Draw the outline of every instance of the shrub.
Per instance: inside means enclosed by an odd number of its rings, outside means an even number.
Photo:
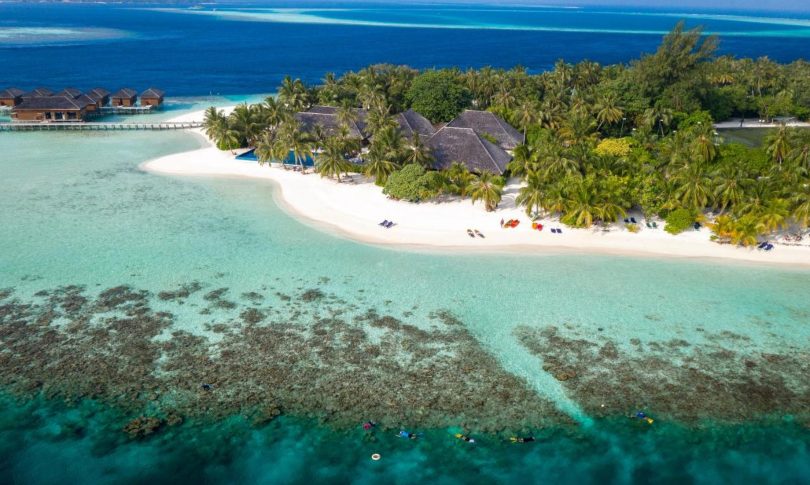
[[[620,158],[627,157],[630,153],[632,148],[631,145],[631,139],[627,138],[608,138],[601,141],[594,150],[595,153],[600,156],[610,156]]]
[[[388,178],[383,190],[383,193],[394,199],[410,201],[415,202],[432,197],[437,193],[441,186],[441,175],[434,172],[426,172],[423,166],[416,164],[408,164],[400,170],[393,172]]]
[[[670,213],[666,218],[666,225],[664,229],[669,233],[675,235],[680,233],[691,227],[696,220],[696,214],[692,211],[681,208]]]

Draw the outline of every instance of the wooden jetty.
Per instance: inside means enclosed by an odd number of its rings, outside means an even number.
[[[157,108],[153,106],[149,105],[147,106],[103,106],[98,109],[98,115],[135,115],[150,114],[155,112]]]
[[[191,129],[202,127],[203,122],[153,122],[141,123],[99,122],[12,122],[8,123],[0,123],[0,131],[125,131],[129,130],[152,131]]]

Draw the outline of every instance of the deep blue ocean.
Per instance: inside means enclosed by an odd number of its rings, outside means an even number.
[[[436,66],[480,67],[487,65],[508,68],[520,64],[534,73],[550,68],[558,58],[572,62],[589,59],[603,63],[625,62],[656,49],[662,35],[683,18],[689,26],[703,25],[707,31],[721,35],[721,53],[752,57],[766,56],[785,62],[810,55],[810,13],[785,15],[743,12],[713,12],[690,15],[682,11],[594,9],[527,8],[378,6],[325,2],[325,9],[308,2],[305,9],[290,9],[296,4],[206,5],[204,9],[158,5],[112,5],[0,4],[0,86],[19,86],[25,90],[38,84],[57,88],[69,85],[84,89],[99,86],[114,90],[124,86],[164,88],[170,96],[270,93],[287,74],[315,83],[328,71],[340,73],[380,62],[406,64],[420,68]]]

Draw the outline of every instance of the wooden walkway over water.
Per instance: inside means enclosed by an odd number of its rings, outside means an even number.
[[[5,131],[123,131],[156,131],[200,128],[203,122],[169,122],[127,123],[117,122],[50,122],[46,123],[40,122],[12,122],[8,123],[0,123],[0,132]]]

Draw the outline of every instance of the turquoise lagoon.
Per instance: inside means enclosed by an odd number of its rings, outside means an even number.
[[[276,206],[273,186],[263,181],[161,176],[143,172],[138,166],[150,158],[200,147],[201,141],[186,133],[20,133],[0,137],[0,320],[4,340],[2,384],[8,393],[0,412],[0,481],[23,483],[156,481],[290,483],[316,480],[401,483],[514,481],[576,483],[601,479],[617,484],[637,481],[799,483],[810,477],[810,385],[806,376],[810,338],[810,275],[807,271],[716,262],[602,256],[581,254],[473,255],[404,251],[355,243],[313,229]],[[320,326],[359,339],[359,347],[381,350],[374,358],[341,344],[335,357],[329,343],[318,348],[322,377],[300,360],[284,381],[284,394],[272,394],[282,417],[256,420],[243,402],[248,392],[274,392],[265,381],[217,375],[208,367],[180,368],[177,379],[159,383],[162,394],[178,391],[182,420],[165,419],[152,435],[130,439],[121,429],[134,417],[156,415],[176,404],[161,395],[134,412],[116,393],[127,373],[99,376],[92,393],[71,387],[103,366],[90,357],[119,337],[136,347],[138,342],[122,325],[139,325],[116,312],[164,321],[163,327],[147,338],[155,343],[184,338],[199,350],[178,360],[218,354],[247,338],[250,325],[295,329],[295,338],[313,338]],[[341,366],[357,358],[364,382],[345,382],[344,389],[392,396],[388,407],[320,394],[342,388],[331,381],[352,378]],[[416,364],[420,354],[439,372],[463,376],[442,390],[442,381],[398,376],[385,363]],[[213,379],[215,404],[195,404],[202,379]],[[43,327],[67,337],[57,342],[65,353],[41,356],[48,343]],[[625,416],[643,408],[656,421],[645,427]],[[123,284],[138,295],[123,303],[109,303]],[[505,439],[514,434],[537,436],[536,444],[514,445]],[[479,442],[470,446],[452,437],[465,426]],[[411,442],[394,437],[401,426],[424,434]],[[118,331],[93,342],[88,329],[114,327]],[[44,365],[57,360],[67,364],[42,374],[24,364]],[[39,328],[30,342],[8,328]],[[372,434],[359,429],[364,418],[380,421]],[[264,357],[259,351],[241,356],[253,365]],[[509,381],[524,394],[493,387]],[[276,346],[267,360],[287,358]],[[69,310],[68,298],[80,299],[79,310]],[[202,107],[189,99],[176,110]],[[75,329],[80,317],[92,325]],[[283,348],[284,333],[272,335]]]

